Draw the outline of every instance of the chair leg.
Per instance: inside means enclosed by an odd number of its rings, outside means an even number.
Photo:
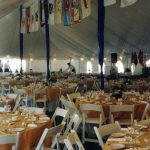
[[[82,129],[82,141],[84,145],[85,142],[85,123],[83,121],[82,126],[83,124]]]

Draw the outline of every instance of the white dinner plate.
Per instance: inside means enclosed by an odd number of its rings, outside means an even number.
[[[125,134],[120,132],[116,132],[118,133],[113,133],[111,136],[111,137],[116,138],[120,138],[125,136]]]
[[[35,122],[38,124],[42,124],[47,122],[49,120],[39,120]]]
[[[109,145],[111,149],[119,150],[120,149],[125,148],[125,145],[124,144],[114,143],[115,144],[111,144]]]
[[[16,128],[12,129],[12,131],[19,132],[23,131],[24,130],[26,129],[24,128]]]

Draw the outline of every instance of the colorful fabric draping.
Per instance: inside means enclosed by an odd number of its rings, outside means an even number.
[[[76,24],[81,22],[81,13],[80,0],[74,0],[72,1],[71,10],[72,24]]]
[[[67,0],[65,1],[64,12],[64,26],[70,26],[71,24],[71,0]]]
[[[144,51],[142,50],[139,51],[138,59],[141,66],[144,67]]]
[[[91,13],[91,0],[81,0],[81,7],[82,15],[82,19],[88,17]]]
[[[134,63],[135,65],[135,67],[138,63],[138,60],[136,52],[132,52],[131,55],[131,64]]]
[[[49,13],[49,23],[50,25],[54,25],[54,11],[55,13],[54,4],[54,0],[49,0],[49,5],[48,3],[49,7],[48,6],[49,10],[48,9]]]
[[[57,24],[61,24],[62,22],[62,11],[63,1],[61,0],[55,0],[55,6],[54,19],[54,23]]]
[[[104,0],[100,0],[100,1],[98,0],[98,36],[99,52],[99,61],[101,72],[101,77],[100,81],[101,79],[100,85],[100,89],[103,90],[104,90],[104,80],[103,69],[104,53],[104,31],[105,17],[105,13]]]

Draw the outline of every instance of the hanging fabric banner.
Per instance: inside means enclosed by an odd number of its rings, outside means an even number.
[[[34,13],[35,15],[34,5],[33,3],[30,7],[30,32],[35,32],[35,27],[34,29],[35,21],[35,17]]]
[[[54,19],[54,23],[57,24],[61,24],[62,22],[62,11],[63,1],[61,0],[55,0],[54,7],[55,5]]]
[[[81,13],[80,4],[80,0],[72,0],[71,8],[72,6],[71,11],[72,24],[76,24],[81,22]]]
[[[20,28],[20,33],[26,33],[26,9],[24,8],[20,10],[22,11],[21,21],[21,26],[20,24],[21,28],[20,26],[21,30]]]
[[[138,59],[141,66],[144,67],[144,51],[142,50],[139,51]]]
[[[54,25],[54,10],[55,12],[54,7],[54,0],[49,0],[48,8],[49,16],[49,23],[50,25]]]
[[[81,8],[82,14],[82,18],[84,18],[88,17],[91,13],[91,0],[81,0]]]
[[[70,26],[71,24],[72,19],[71,16],[71,0],[65,0],[64,11],[64,26]]]
[[[104,90],[104,80],[103,69],[104,53],[104,31],[105,17],[105,13],[104,0],[97,0],[98,2],[98,36],[99,52],[99,62],[101,70],[100,83],[100,89],[103,90]]]
[[[40,29],[40,15],[39,6],[39,2],[38,1],[34,3],[34,13],[35,19],[34,26],[34,30],[37,31]]]
[[[29,7],[27,8],[26,9],[26,30],[28,34],[30,31],[30,7]]]
[[[41,27],[43,27],[45,23],[45,19],[44,8],[44,0],[40,0],[40,17]]]

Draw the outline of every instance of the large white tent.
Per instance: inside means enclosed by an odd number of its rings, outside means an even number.
[[[149,6],[150,4],[150,0],[140,0],[133,5],[129,7],[121,8],[119,6],[119,1],[117,1],[117,4],[106,7],[105,32],[105,52],[109,51],[112,52],[121,52],[122,48],[128,51],[139,51],[139,49],[143,49],[144,51],[149,52],[150,42],[149,36],[150,30],[149,28],[150,24],[149,20],[150,14]],[[92,14],[81,22],[80,24],[71,26],[72,27],[66,27],[62,24],[60,25],[50,26],[51,44],[51,56],[55,55],[62,58],[77,57],[84,55],[90,57],[93,55],[97,55],[98,51],[97,34],[97,0],[92,0]],[[9,54],[13,56],[19,56],[19,5],[12,5],[12,1],[8,1],[7,7],[1,1],[0,6],[1,17],[0,24],[0,55],[5,55]],[[24,52],[26,59],[31,55],[37,58],[45,58],[45,42],[44,27],[39,31],[34,33],[26,34],[25,37]],[[14,0],[14,2],[19,3],[19,0]]]
[[[149,34],[150,32],[150,24],[149,20],[150,16],[150,10],[149,8],[150,4],[150,0],[139,0],[133,5],[124,8],[120,8],[120,0],[117,0],[116,4],[106,7],[105,26],[105,57],[111,58],[110,57],[111,52],[117,52],[118,54],[122,54],[127,57],[132,51],[136,51],[138,53],[140,49],[143,49],[145,53],[149,54],[150,40]],[[85,57],[89,60],[92,56],[96,58],[98,53],[97,30],[97,0],[92,0],[92,14],[88,17],[82,20],[80,24],[74,25],[67,27],[62,24],[50,26],[50,35],[51,39],[50,43],[51,47],[51,58],[67,59],[71,58],[78,59],[81,57]],[[1,16],[0,23],[0,56],[4,56],[8,55],[16,57],[19,57],[19,16],[20,18],[19,9],[19,5],[24,1],[18,0],[6,0],[6,3],[1,0],[0,5],[0,12]],[[24,34],[24,58],[28,59],[32,57],[36,59],[45,59],[46,54],[45,41],[45,30],[43,26],[39,31],[32,33],[28,34]]]

